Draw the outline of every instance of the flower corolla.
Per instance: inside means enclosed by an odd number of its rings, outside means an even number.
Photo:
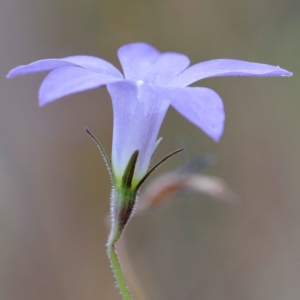
[[[220,76],[289,76],[293,74],[279,67],[269,65],[229,59],[217,59],[198,63],[189,67],[190,62],[188,57],[182,54],[169,52],[162,53],[153,47],[145,43],[133,43],[122,46],[118,51],[118,55],[123,71],[123,75],[118,69],[108,62],[100,58],[89,56],[72,56],[60,59],[50,59],[40,60],[27,65],[17,67],[9,72],[7,77],[12,77],[39,72],[50,71],[40,86],[39,95],[39,104],[43,105],[67,95],[106,85],[112,100],[114,118],[112,156],[112,167],[114,179],[117,183],[121,182],[124,172],[132,154],[138,149],[139,153],[134,172],[133,182],[137,183],[147,172],[154,149],[159,130],[165,115],[170,105],[191,122],[200,128],[209,136],[217,142],[220,138],[223,131],[225,116],[222,101],[218,94],[209,88],[201,87],[187,87],[193,83],[204,78]]]

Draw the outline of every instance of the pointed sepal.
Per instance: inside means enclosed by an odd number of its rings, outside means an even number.
[[[155,170],[160,166],[167,160],[176,154],[184,150],[184,148],[180,148],[172,152],[162,159],[149,170],[139,182],[135,189],[136,191],[137,192],[142,185]]]
[[[139,151],[135,150],[131,156],[128,162],[121,180],[120,184],[115,183],[113,187],[111,202],[112,208],[112,223],[114,224],[115,228],[119,233],[121,235],[126,225],[132,214],[133,210],[136,200],[136,192],[133,186],[133,177],[137,160],[138,159]]]
[[[135,169],[136,163],[138,158],[139,152],[137,149],[132,155],[127,165],[123,175],[122,178],[121,188],[125,190],[127,190],[132,188],[132,181]]]
[[[95,136],[92,132],[91,133],[87,127],[85,127],[85,130],[90,136],[97,146],[102,156],[109,174],[112,184],[115,184],[115,180],[114,178],[112,169],[111,162],[107,155],[103,146],[102,146],[100,142]]]

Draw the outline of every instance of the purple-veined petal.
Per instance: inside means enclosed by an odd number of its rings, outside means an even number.
[[[47,59],[41,60],[31,63],[27,65],[19,66],[13,69],[8,73],[7,77],[9,78],[22,75],[41,72],[50,71],[60,67],[75,66],[81,67],[94,72],[110,75],[119,78],[123,77],[120,71],[108,62],[102,59],[96,57],[88,56],[71,56],[66,58],[58,59]]]
[[[151,46],[145,43],[131,43],[133,44],[128,44],[121,47],[118,51],[118,56],[123,69],[124,74],[126,79],[131,80],[144,80],[147,74],[152,67],[152,66],[157,60],[161,54],[158,50]]]
[[[172,86],[178,86],[183,87],[188,85],[199,80],[210,77],[225,76],[263,76],[261,77],[270,76],[291,76],[292,73],[277,66],[250,62],[231,59],[217,59],[198,63],[192,66],[185,70],[175,78],[172,82]]]
[[[108,90],[112,98],[114,118],[112,156],[112,167],[117,181],[120,181],[129,160],[134,151],[139,150],[139,155],[136,165],[133,179],[135,183],[143,177],[147,171],[154,149],[158,133],[164,117],[169,106],[169,101],[160,97],[160,93],[150,86],[146,84],[142,83],[137,84],[133,82],[125,80],[126,81],[107,85]]]
[[[219,140],[223,132],[225,116],[222,100],[217,93],[210,89],[199,87],[187,87],[183,88],[160,88],[162,94],[169,99],[173,107],[188,120],[200,128],[209,136],[216,141]]]
[[[161,55],[153,65],[146,77],[144,80],[152,84],[164,85],[168,85],[173,77],[181,72],[189,66],[190,61],[188,57],[182,54],[177,53],[168,53],[162,53]]]
[[[46,104],[52,101],[67,95],[91,89],[105,85],[113,82],[122,81],[124,80],[108,75],[95,73],[79,67],[69,66],[67,67],[62,67],[54,70],[47,75],[40,87],[39,94],[39,101],[40,105]]]

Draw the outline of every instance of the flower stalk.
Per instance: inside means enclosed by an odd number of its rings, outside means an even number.
[[[122,233],[132,213],[134,206],[136,198],[136,193],[135,189],[132,189],[132,181],[135,167],[139,152],[137,149],[132,155],[125,170],[120,187],[115,183],[112,191],[111,200],[111,208],[112,220],[111,233],[110,233],[107,245],[107,251],[108,255],[116,280],[117,285],[124,300],[131,300],[132,298],[126,283],[122,269],[121,264],[116,251],[115,245]]]
[[[107,247],[107,251],[110,262],[115,276],[116,282],[117,285],[123,298],[123,300],[132,300],[132,299],[123,274],[119,258],[115,248],[115,243],[114,241],[116,237],[117,241],[120,236],[115,236],[112,240],[108,242]]]
[[[111,231],[108,239],[107,246],[107,252],[114,275],[116,280],[116,284],[119,289],[122,296],[123,300],[131,300],[132,298],[130,292],[126,283],[119,258],[116,249],[116,243],[119,239],[122,233],[122,227],[120,224],[113,222],[117,212],[114,207],[112,203],[123,203],[121,198],[117,199],[115,196],[117,193],[113,189],[111,200],[111,207],[113,216],[112,217],[112,222]]]
[[[112,223],[111,230],[108,240],[107,245],[107,252],[116,281],[116,283],[124,300],[131,300],[132,298],[126,283],[119,258],[116,249],[116,243],[121,236],[124,228],[126,224],[129,219],[133,209],[135,200],[135,195],[128,193],[123,193],[119,191],[118,192],[115,186],[112,191],[111,202]]]

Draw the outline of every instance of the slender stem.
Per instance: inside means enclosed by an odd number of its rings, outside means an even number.
[[[119,238],[121,234],[122,233],[118,230],[114,230],[113,226],[108,240],[107,247],[107,251],[110,262],[111,262],[111,266],[115,275],[116,283],[124,300],[132,300],[130,293],[125,280],[120,262],[118,255],[115,248],[115,244],[116,242]]]

